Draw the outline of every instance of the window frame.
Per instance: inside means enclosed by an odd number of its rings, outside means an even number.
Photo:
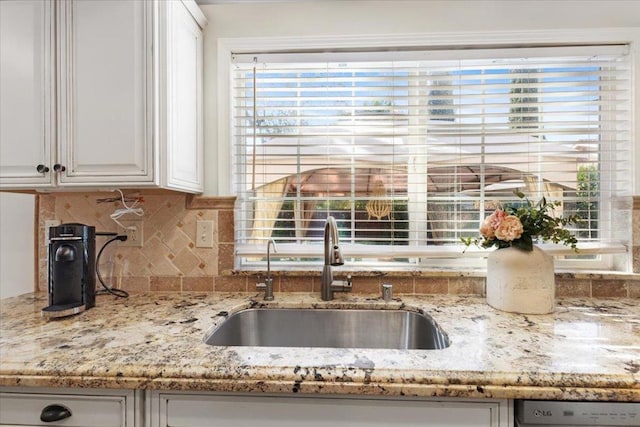
[[[258,51],[290,51],[324,49],[368,49],[397,47],[410,48],[414,47],[427,48],[441,47],[452,48],[472,45],[477,48],[495,47],[495,45],[519,47],[534,45],[558,45],[558,40],[565,40],[567,45],[582,44],[623,43],[629,44],[633,71],[632,80],[638,83],[638,50],[636,41],[640,39],[640,31],[625,29],[616,31],[594,31],[587,35],[573,31],[517,32],[492,32],[473,34],[443,35],[433,34],[397,36],[392,38],[371,36],[340,37],[266,38],[242,38],[222,39],[218,40],[218,89],[227,88],[218,92],[218,123],[223,123],[228,125],[218,127],[218,141],[229,141],[218,145],[219,173],[218,179],[219,191],[233,193],[231,174],[231,149],[232,145],[231,116],[232,100],[229,88],[231,79],[230,70],[232,53],[246,53]],[[441,270],[460,270],[460,266],[450,265],[445,259],[448,255],[435,251],[432,255],[438,262],[410,264],[400,269]],[[609,259],[601,268],[623,270],[618,266],[626,264],[618,259],[614,263],[613,258],[621,255],[611,255],[626,249],[620,245],[599,249]],[[259,248],[250,249],[236,249],[236,267],[245,270],[260,270],[264,263],[259,261],[253,264],[239,265],[238,258],[246,255],[264,252]],[[639,95],[638,84],[633,87],[632,112],[637,109]],[[635,160],[631,179],[634,189],[638,184],[638,162]],[[639,120],[635,120],[631,132],[631,140],[638,134]],[[470,263],[473,270],[480,270],[484,267],[484,262],[474,261]],[[557,255],[563,255],[563,249],[548,247],[549,251]],[[465,256],[477,259],[479,255],[473,248]],[[587,248],[583,253],[591,253],[595,250]],[[571,264],[566,264],[568,269],[574,268]],[[277,260],[273,267],[278,268]],[[290,265],[281,264],[289,269]],[[364,265],[356,268],[368,268]],[[626,252],[623,256],[630,257]],[[637,151],[634,158],[638,158]]]

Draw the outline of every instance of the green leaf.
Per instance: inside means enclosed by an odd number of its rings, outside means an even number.
[[[516,240],[513,242],[513,246],[526,251],[532,251],[533,249],[533,242],[531,236],[527,234],[528,235],[523,235],[520,239]]]

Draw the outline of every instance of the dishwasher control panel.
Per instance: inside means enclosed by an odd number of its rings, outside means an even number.
[[[516,426],[521,427],[548,426],[586,426],[611,427],[615,426],[632,427],[640,426],[640,403],[597,402],[551,401],[520,400],[516,402]]]

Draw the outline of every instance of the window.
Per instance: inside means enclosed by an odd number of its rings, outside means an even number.
[[[584,219],[574,230],[582,249],[578,255],[557,251],[559,265],[603,268],[609,261],[604,252],[617,249],[613,213],[616,198],[628,195],[632,176],[630,130],[630,70],[626,46],[557,47],[415,51],[258,54],[234,55],[232,71],[232,100],[235,188],[238,199],[236,213],[236,245],[239,268],[261,267],[267,239],[276,240],[280,262],[300,267],[321,261],[324,221],[329,214],[337,218],[344,255],[353,267],[397,268],[404,266],[469,266],[481,251],[462,252],[461,237],[476,236],[481,221],[498,205],[519,202],[513,191],[522,191],[533,201],[543,196],[561,203],[557,213],[581,215]]]

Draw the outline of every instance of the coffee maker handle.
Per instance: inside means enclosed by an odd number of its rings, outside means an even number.
[[[72,246],[66,245],[62,245],[57,248],[55,255],[55,261],[58,262],[62,261],[63,262],[69,262],[75,260],[75,250]]]

